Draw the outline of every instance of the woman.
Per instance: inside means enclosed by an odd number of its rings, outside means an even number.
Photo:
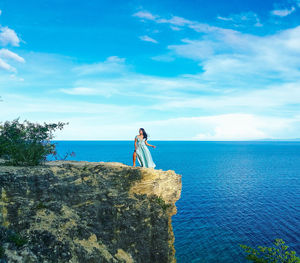
[[[141,166],[149,168],[149,167],[153,168],[156,166],[153,161],[152,158],[151,154],[149,150],[146,145],[150,146],[151,147],[156,148],[156,146],[148,144],[147,140],[148,138],[147,134],[143,128],[140,128],[139,131],[139,136],[138,134],[135,138],[134,146],[135,144],[135,149],[133,155],[133,166],[137,165],[136,164],[136,156],[138,159],[138,161]]]

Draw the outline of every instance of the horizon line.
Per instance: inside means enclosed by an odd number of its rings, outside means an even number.
[[[300,142],[300,138],[297,138],[293,139],[265,139],[243,140],[197,140],[179,139],[170,140],[156,139],[150,141],[182,141],[201,142],[259,142],[266,141],[264,142],[279,141],[296,141]],[[84,140],[80,139],[72,139],[74,140],[66,139],[55,139],[50,141],[133,141],[135,140],[123,139],[114,139],[116,140],[110,139],[88,139]]]

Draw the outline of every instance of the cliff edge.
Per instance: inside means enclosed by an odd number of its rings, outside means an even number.
[[[85,263],[94,262],[120,262],[133,263],[176,262],[171,218],[176,212],[175,202],[180,198],[181,188],[181,176],[172,171],[155,170],[151,168],[130,167],[119,163],[104,163],[58,161],[50,162],[43,166],[33,167],[22,167],[0,166],[0,262],[81,262]]]

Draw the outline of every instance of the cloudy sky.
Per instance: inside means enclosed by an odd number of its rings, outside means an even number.
[[[64,131],[58,133],[57,139],[104,140],[134,139],[139,127],[144,127],[150,134],[152,140],[248,140],[268,138],[300,138],[300,0],[269,1],[253,0],[184,0],[147,1],[137,0],[91,0],[87,1],[69,0],[0,0],[0,93],[2,100],[0,104],[0,122],[17,118],[41,122],[70,122]]]

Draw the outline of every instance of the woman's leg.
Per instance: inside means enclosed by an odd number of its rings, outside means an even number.
[[[134,152],[133,155],[133,167],[137,166],[136,165],[136,152]]]

